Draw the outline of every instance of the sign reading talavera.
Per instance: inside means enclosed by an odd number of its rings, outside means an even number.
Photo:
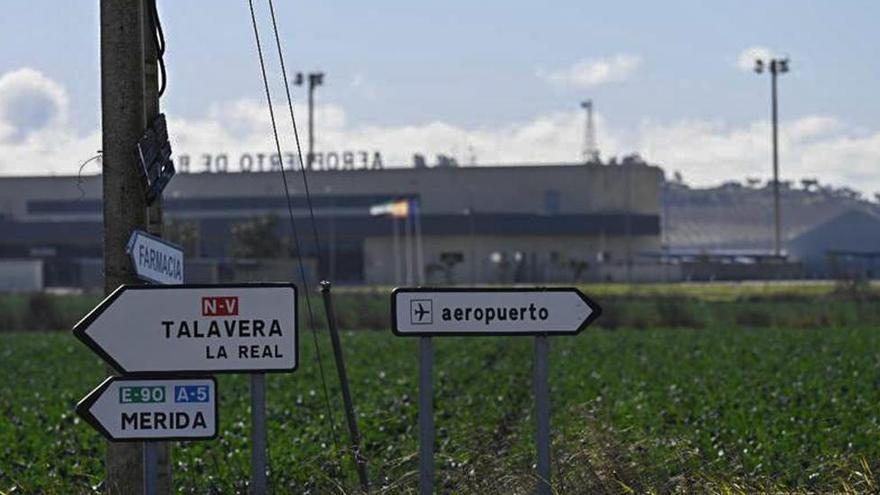
[[[159,286],[122,286],[115,291],[74,327],[74,334],[121,373],[277,372],[294,371],[297,365],[297,290],[293,284],[238,284]]]

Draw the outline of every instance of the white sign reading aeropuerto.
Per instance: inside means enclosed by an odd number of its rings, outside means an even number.
[[[598,316],[602,310],[576,288],[506,288],[484,289],[458,288],[398,288],[392,292],[392,331],[398,335],[514,335],[577,334]]]
[[[120,286],[73,328],[74,335],[122,373],[173,373],[294,371],[297,365],[297,289],[290,283],[161,286]]]
[[[167,379],[144,379],[111,377],[85,397],[77,406],[77,413],[110,440],[118,441],[153,440],[186,440],[214,438],[217,434],[217,412],[216,381],[212,378],[188,379],[175,378]]]
[[[138,276],[143,280],[159,284],[172,285],[184,284],[184,254],[181,248],[157,237],[152,236],[140,230],[135,230],[132,234],[126,248]]]

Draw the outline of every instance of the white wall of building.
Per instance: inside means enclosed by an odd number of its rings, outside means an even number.
[[[0,291],[7,292],[37,292],[43,289],[43,260],[0,260]]]
[[[580,281],[625,280],[627,253],[651,252],[658,251],[660,247],[660,236],[631,236],[628,243],[625,237],[618,236],[424,236],[422,240],[426,285],[486,283],[508,283],[519,281],[533,283],[559,283]],[[370,237],[365,240],[364,255],[365,283],[379,285],[412,284],[418,283],[418,268],[413,264],[411,281],[405,278],[407,260],[404,236],[400,235],[397,250],[392,237]],[[634,263],[630,276],[635,277],[635,272],[641,270],[653,280],[663,274]],[[415,241],[411,240],[411,259],[415,261]],[[453,264],[443,262],[460,257],[461,261]],[[400,281],[395,280],[395,273],[400,275]]]

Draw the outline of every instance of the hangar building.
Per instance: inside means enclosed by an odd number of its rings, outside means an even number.
[[[318,252],[312,239],[301,174],[287,172],[303,254],[312,260],[315,271],[337,282],[358,284],[431,283],[568,282],[578,280],[635,280],[652,276],[644,270],[632,269],[638,253],[660,251],[660,205],[661,169],[639,162],[618,165],[564,164],[510,166],[449,166],[310,171],[308,178],[321,246]],[[45,286],[85,286],[88,270],[100,270],[102,242],[101,176],[0,177],[0,260],[41,260]],[[187,255],[191,262],[229,259],[233,225],[267,215],[276,215],[278,236],[289,237],[288,213],[280,173],[276,172],[179,173],[165,190],[165,220],[193,225],[198,240]],[[412,206],[410,221],[369,212],[375,206],[405,200]],[[420,231],[418,238],[405,233]]]

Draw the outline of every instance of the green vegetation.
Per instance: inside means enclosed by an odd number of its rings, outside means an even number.
[[[875,473],[880,467],[880,306],[868,289],[819,286],[755,291],[716,286],[602,287],[586,289],[604,306],[603,326],[573,338],[552,338],[551,370],[554,482],[560,493],[800,491],[804,492],[877,491]],[[532,344],[529,338],[436,338],[435,387],[438,491],[456,493],[528,493],[533,485]],[[104,364],[67,332],[9,332],[0,334],[0,359],[8,373],[0,388],[0,491],[71,493],[90,492],[102,482],[103,440],[72,413],[76,401],[105,377]],[[326,334],[319,334],[340,446],[336,448],[326,412],[311,333],[303,332],[300,344],[301,369],[292,375],[269,375],[268,406],[272,485],[281,493],[357,492],[354,471],[344,452],[344,425]],[[373,485],[386,493],[412,493],[417,484],[416,339],[395,338],[389,332],[361,331],[342,335]],[[219,441],[179,443],[174,452],[176,486],[185,493],[245,492],[249,469],[248,377],[220,375],[221,429]],[[383,325],[386,295],[352,290],[339,296],[341,319],[375,318],[368,327]],[[0,318],[8,318],[12,307],[22,319],[30,312],[31,298],[0,298]],[[52,296],[49,312],[61,316],[94,302]]]
[[[864,285],[816,283],[795,285],[781,284],[646,284],[640,285],[606,284],[584,285],[580,289],[602,304],[606,311],[597,324],[606,328],[630,327],[641,328],[671,327],[712,328],[731,325],[764,327],[771,326],[805,328],[880,323],[880,306],[869,304],[880,299],[880,288]],[[101,297],[97,295],[0,294],[0,332],[32,330],[69,329],[99,302]],[[343,328],[386,331],[389,327],[390,303],[390,288],[334,288],[339,325]],[[305,311],[304,298],[300,298],[301,311]],[[317,323],[324,325],[323,317]]]

